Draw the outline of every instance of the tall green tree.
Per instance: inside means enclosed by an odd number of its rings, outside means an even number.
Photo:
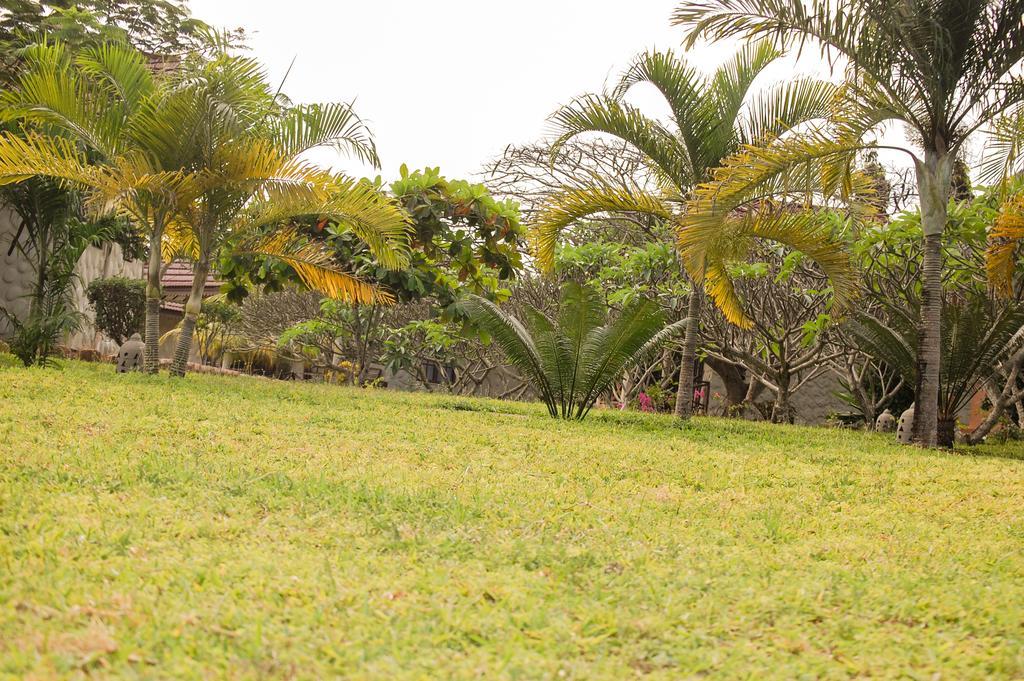
[[[532,232],[539,263],[546,268],[553,268],[556,243],[561,232],[580,219],[598,213],[635,213],[647,215],[681,233],[681,211],[695,186],[712,179],[712,170],[741,146],[776,137],[798,125],[826,115],[835,94],[833,85],[813,79],[798,79],[751,95],[751,88],[758,76],[783,54],[765,41],[744,47],[708,77],[671,51],[640,54],[608,95],[587,95],[554,114],[553,123],[558,136],[552,151],[553,156],[575,136],[592,131],[612,135],[635,147],[643,156],[658,183],[654,189],[603,180],[584,182],[555,195],[538,216]],[[692,414],[694,361],[698,336],[700,295],[695,285],[689,301],[675,412],[685,419]],[[628,92],[640,82],[655,86],[671,108],[671,120],[663,124],[623,100]],[[806,245],[808,235],[794,230],[760,234],[799,248]],[[731,289],[710,291],[717,304],[734,307]]]
[[[115,42],[134,47],[156,59],[173,59],[185,53],[206,49],[210,44],[211,32],[208,26],[191,15],[187,3],[182,0],[6,0],[0,16],[0,81],[11,82],[21,68],[24,47],[46,41],[61,41],[73,52],[86,47]],[[240,30],[224,35],[233,43],[245,38]]]
[[[714,213],[713,201],[726,197],[764,197],[783,192],[813,175],[822,186],[845,189],[854,154],[865,149],[893,148],[908,155],[916,170],[923,229],[923,296],[917,362],[916,439],[923,445],[936,446],[939,386],[941,364],[942,268],[941,239],[946,226],[953,164],[973,134],[1024,100],[1024,82],[1018,70],[1024,59],[1024,2],[1018,0],[739,0],[693,0],[679,5],[673,23],[687,27],[689,45],[703,38],[769,39],[786,48],[817,44],[825,57],[841,56],[848,62],[848,76],[830,121],[816,130],[734,158],[694,208],[697,215]],[[912,132],[906,145],[879,142],[879,127],[890,121],[900,121]],[[694,239],[711,240],[714,221],[703,220],[704,229],[694,229]]]

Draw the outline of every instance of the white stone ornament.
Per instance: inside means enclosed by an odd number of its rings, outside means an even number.
[[[125,373],[131,371],[142,371],[145,345],[141,338],[140,334],[136,333],[118,349],[116,373]]]
[[[876,432],[893,432],[896,428],[896,418],[887,407],[876,419],[875,428]]]
[[[903,444],[910,444],[913,440],[914,416],[914,405],[904,411],[899,420],[896,432],[897,440]]]

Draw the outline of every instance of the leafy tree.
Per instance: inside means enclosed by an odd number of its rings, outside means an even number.
[[[319,315],[296,328],[304,332],[290,341],[305,339],[329,369],[336,354],[349,363],[357,384],[365,380],[372,365],[381,359],[386,339],[410,323],[432,319],[439,324],[460,327],[449,332],[473,335],[457,302],[469,292],[499,301],[509,298],[509,285],[522,270],[523,233],[515,203],[495,200],[483,185],[445,178],[436,167],[412,172],[402,165],[399,178],[388,187],[389,193],[410,218],[412,234],[407,265],[399,269],[386,267],[367,245],[328,218],[307,222],[303,233],[324,245],[356,277],[391,293],[400,306],[393,310],[379,304],[339,305],[324,303]],[[255,287],[273,291],[300,282],[286,264],[274,264],[263,258],[242,257],[235,253],[221,261],[221,274],[228,278],[228,295],[237,301]],[[407,334],[404,341],[423,335]]]
[[[1019,282],[1024,280],[1024,266],[1011,273],[1012,298],[992,301],[985,271],[985,249],[1004,195],[998,187],[968,201],[951,200],[947,208],[948,222],[942,240],[943,360],[940,375],[940,446],[950,446],[957,412],[980,390],[987,390],[992,406],[984,427],[968,435],[969,442],[982,439],[1006,410],[1024,398],[1024,381],[1019,381],[1024,368],[1022,303]],[[840,329],[847,340],[846,349],[868,355],[881,365],[896,372],[908,385],[914,385],[918,368],[913,360],[919,333],[914,315],[920,310],[922,295],[921,269],[922,219],[919,210],[901,214],[891,221],[864,232],[852,244],[855,259],[862,265],[865,293],[857,317]]]
[[[554,156],[566,142],[585,132],[601,132],[623,140],[641,153],[656,181],[656,189],[602,179],[586,180],[553,196],[538,217],[533,235],[540,266],[549,269],[554,265],[554,248],[561,231],[582,218],[600,213],[634,213],[673,227],[682,243],[686,243],[679,212],[694,187],[711,179],[712,170],[741,146],[780,135],[794,126],[825,115],[834,92],[830,84],[809,79],[794,80],[751,97],[749,91],[756,77],[783,53],[765,42],[745,47],[708,77],[671,52],[650,52],[638,57],[608,96],[588,95],[557,112],[552,119],[559,136],[551,152]],[[740,312],[735,293],[722,277],[726,255],[736,260],[752,236],[766,237],[808,252],[834,278],[840,297],[846,293],[845,263],[830,252],[829,233],[805,226],[738,222],[728,240],[734,250],[709,263],[705,251],[686,259],[689,273],[698,281],[707,278],[710,295],[734,322],[750,323]],[[699,296],[691,295],[687,318],[691,321],[684,340],[675,412],[681,417],[688,417],[692,410],[694,360],[698,336]],[[630,88],[639,83],[651,83],[662,93],[672,112],[671,125],[664,125],[623,101]]]
[[[488,300],[479,296],[468,296],[462,303],[471,319],[501,347],[510,362],[532,382],[535,391],[545,403],[552,418],[584,419],[595,403],[624,370],[682,330],[687,320],[665,326],[662,314],[655,303],[639,298],[631,302],[612,320],[607,319],[607,309],[600,293],[596,289],[569,282],[561,288],[558,319],[552,319],[533,307],[525,307],[525,322],[516,319]]]
[[[702,38],[720,39],[736,37],[773,40],[785,47],[817,43],[824,54],[839,55],[848,61],[848,78],[839,92],[830,121],[801,134],[775,141],[732,158],[692,206],[691,239],[696,243],[714,241],[723,215],[746,202],[764,205],[764,197],[814,189],[820,195],[848,194],[853,154],[865,149],[894,148],[908,155],[916,170],[923,229],[922,304],[915,428],[918,442],[933,447],[937,441],[939,385],[941,372],[942,246],[955,162],[974,132],[1024,102],[1024,83],[1017,72],[1024,58],[1024,5],[1018,0],[977,0],[925,2],[893,2],[889,0],[693,0],[679,5],[673,22],[688,27],[688,45]],[[902,145],[879,142],[876,134],[883,122],[900,121],[911,131],[912,141]]]
[[[146,291],[144,282],[122,277],[112,277],[91,281],[86,290],[87,297],[95,313],[95,325],[97,329],[121,345],[131,336],[142,331],[145,320],[145,311]]]
[[[731,324],[718,309],[705,312],[703,348],[710,366],[729,377],[728,365],[741,366],[749,381],[741,405],[726,405],[728,409],[758,407],[755,399],[764,388],[774,397],[769,414],[765,409],[764,417],[776,423],[793,423],[797,415],[791,400],[798,391],[826,371],[833,352],[830,348],[831,324],[829,303],[831,296],[827,279],[819,269],[799,252],[788,251],[773,244],[762,244],[754,254],[754,262],[730,265],[728,273],[751,315],[753,323],[748,329]]]
[[[196,104],[188,91],[171,89],[164,79],[154,78],[141,54],[131,48],[113,45],[86,48],[73,56],[63,44],[36,45],[25,52],[25,64],[14,86],[0,97],[7,118],[22,120],[27,129],[24,135],[8,133],[0,136],[0,185],[48,177],[82,193],[87,210],[94,215],[113,214],[124,217],[149,240],[149,278],[147,290],[146,370],[154,374],[158,367],[158,338],[161,270],[166,229],[198,191],[197,177],[181,173],[188,158],[180,143],[188,138],[196,116]]]
[[[953,446],[957,414],[989,382],[997,382],[1000,365],[1007,358],[1017,367],[1014,378],[1019,374],[1024,338],[1019,335],[1024,323],[1024,306],[1014,303],[1006,304],[994,303],[983,292],[972,291],[970,297],[948,298],[943,307],[942,365],[940,375],[938,446],[949,448]],[[848,323],[851,332],[865,351],[897,370],[908,384],[914,384],[918,367],[915,356],[919,332],[915,309],[888,305],[886,322],[865,314]],[[1020,397],[1021,391],[1012,384],[1006,398]]]
[[[94,211],[115,211],[133,221],[149,238],[149,285],[147,289],[147,369],[156,372],[161,268],[165,259],[181,254],[196,259],[196,276],[173,369],[183,374],[209,261],[228,241],[238,251],[272,255],[289,263],[308,284],[329,294],[364,300],[375,293],[336,267],[327,252],[285,228],[256,231],[256,227],[275,226],[294,214],[336,215],[375,248],[401,263],[400,251],[393,251],[391,241],[404,235],[405,222],[399,211],[371,188],[327,173],[297,159],[305,150],[323,143],[366,145],[362,127],[347,106],[265,108],[275,100],[257,63],[224,55],[215,61],[200,60],[169,78],[154,79],[137,51],[112,45],[87,49],[73,59],[60,44],[34,47],[17,86],[3,100],[10,115],[19,115],[45,128],[22,137],[0,136],[0,182],[17,182],[33,176],[55,177],[84,191]]]
[[[192,17],[185,2],[178,0],[7,0],[0,21],[0,79],[10,81],[20,68],[21,52],[26,46],[43,41],[61,41],[74,52],[84,47],[114,42],[124,43],[155,57],[169,57],[203,49],[208,46],[211,36],[207,25]],[[230,41],[239,42],[245,37],[240,30],[223,36]]]

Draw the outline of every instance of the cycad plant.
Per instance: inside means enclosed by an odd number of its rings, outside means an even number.
[[[671,51],[640,54],[608,95],[588,95],[557,112],[552,119],[558,137],[551,152],[555,154],[576,135],[593,132],[615,136],[638,150],[658,183],[656,188],[617,185],[603,178],[584,178],[579,186],[566,188],[551,199],[537,218],[532,235],[539,264],[548,269],[553,267],[556,244],[563,230],[582,218],[597,213],[629,213],[647,215],[682,237],[681,209],[697,184],[708,181],[715,166],[742,146],[773,138],[805,122],[827,115],[836,89],[827,82],[802,78],[751,95],[750,90],[758,76],[783,54],[765,41],[742,48],[709,77]],[[675,413],[684,419],[692,413],[694,355],[696,350],[700,298],[695,286],[689,302]],[[800,228],[758,231],[758,223],[745,223],[744,236],[756,235],[774,239],[798,249],[830,242],[825,230]],[[671,108],[671,120],[663,124],[623,100],[635,84],[654,84]],[[745,322],[731,287],[711,287],[712,296],[733,322]],[[840,287],[847,281],[841,260],[831,256],[823,261]],[[699,282],[703,276],[703,267],[690,267],[692,279]]]
[[[957,415],[990,380],[995,384],[1000,363],[1024,345],[1024,307],[1015,302],[1003,304],[991,301],[981,292],[972,291],[965,294],[948,295],[943,306],[938,412],[939,431],[938,446],[952,447]],[[849,331],[863,351],[898,372],[908,385],[914,385],[919,371],[916,355],[920,334],[917,310],[887,303],[884,307],[885,319],[864,315],[848,322]]]
[[[735,156],[692,204],[694,242],[709,242],[715,238],[716,215],[743,201],[759,201],[792,191],[812,179],[822,187],[847,193],[852,162],[858,151],[886,148],[904,153],[916,169],[923,228],[921,331],[916,359],[919,364],[915,427],[917,441],[927,446],[936,444],[941,360],[942,274],[942,235],[946,228],[952,169],[973,133],[1024,102],[1024,89],[1019,70],[1024,60],[1024,7],[1020,0],[690,0],[679,5],[673,22],[687,27],[690,46],[702,39],[768,39],[784,47],[819,46],[824,57],[845,59],[848,75],[830,122],[807,133]],[[880,127],[892,120],[904,124],[910,133],[905,144],[879,141]]]
[[[508,359],[531,383],[553,418],[584,419],[596,402],[624,372],[664,342],[683,332],[687,319],[666,326],[663,315],[654,301],[638,298],[627,304],[620,313],[609,319],[606,305],[599,291],[570,281],[561,288],[558,318],[553,319],[531,306],[525,306],[525,319],[520,321],[484,298],[470,295],[461,303],[474,324],[489,335],[502,350]]]

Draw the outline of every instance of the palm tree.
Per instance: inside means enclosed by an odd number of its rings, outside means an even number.
[[[600,397],[623,372],[684,328],[687,319],[666,326],[661,311],[653,301],[636,298],[613,320],[607,320],[607,310],[602,295],[594,288],[570,282],[562,286],[560,297],[560,312],[557,320],[551,319],[535,308],[526,305],[526,323],[516,319],[485,298],[471,295],[460,303],[474,323],[493,338],[511,363],[523,373],[546,404],[550,415],[556,418],[583,420]]]
[[[390,295],[334,266],[329,253],[288,224],[298,218],[312,216],[330,219],[354,231],[386,267],[399,268],[407,261],[408,219],[399,206],[368,184],[324,171],[301,159],[309,149],[331,145],[379,166],[372,139],[365,125],[347,104],[281,106],[279,94],[270,88],[262,68],[253,59],[223,55],[182,69],[180,83],[204,103],[188,144],[197,151],[188,169],[201,178],[202,191],[182,213],[180,221],[171,231],[176,254],[188,255],[194,262],[194,278],[171,368],[172,375],[184,375],[210,264],[224,250],[275,257],[293,267],[305,284],[334,298],[363,303],[391,301]]]
[[[312,288],[349,300],[369,300],[385,294],[354,281],[323,249],[304,240],[295,230],[272,233],[255,229],[296,214],[332,217],[349,226],[388,262],[401,265],[406,226],[400,210],[363,183],[337,177],[299,159],[304,151],[327,143],[371,155],[374,150],[363,125],[347,105],[281,107],[255,61],[222,56],[162,80],[154,79],[140,53],[124,46],[106,45],[87,49],[72,58],[60,43],[32,47],[17,85],[3,95],[4,116],[32,123],[35,128],[24,135],[0,134],[0,183],[16,183],[31,177],[51,177],[81,190],[94,214],[117,213],[129,218],[150,239],[146,321],[146,368],[153,373],[158,369],[160,282],[163,263],[177,255],[192,255],[198,263],[196,280],[229,235],[240,249],[275,256],[289,263]],[[200,302],[193,300],[190,318],[193,326]],[[190,335],[183,339],[185,359],[190,347]],[[184,360],[174,363],[181,374]],[[240,229],[244,215],[248,231]]]
[[[797,125],[826,115],[835,93],[833,85],[812,79],[799,79],[769,89],[751,98],[749,92],[756,78],[783,53],[765,42],[745,46],[707,78],[672,52],[650,52],[638,56],[608,96],[587,95],[552,116],[558,137],[552,148],[553,157],[572,138],[583,133],[597,132],[615,136],[639,150],[658,181],[657,192],[638,187],[616,186],[599,179],[557,193],[542,210],[532,231],[539,263],[548,269],[553,266],[555,246],[561,231],[582,217],[601,212],[643,213],[681,232],[680,211],[694,186],[711,179],[713,169],[741,146],[777,136]],[[695,285],[689,300],[675,414],[685,419],[692,413],[694,357],[696,353],[700,298]],[[653,84],[661,93],[672,111],[670,124],[664,125],[622,100],[630,89],[639,83]]]
[[[672,22],[688,27],[688,44],[703,38],[773,39],[782,47],[817,43],[825,56],[841,55],[848,63],[848,77],[830,123],[792,141],[736,157],[705,193],[706,202],[697,209],[709,210],[711,195],[772,195],[814,174],[826,187],[844,183],[854,154],[865,149],[891,148],[908,154],[916,169],[924,236],[921,327],[917,357],[919,363],[915,427],[917,442],[929,446],[936,445],[941,354],[941,237],[946,226],[951,174],[956,159],[973,133],[1024,100],[1024,83],[1017,71],[1024,58],[1024,4],[1019,0],[838,0],[690,0],[677,7]],[[884,122],[900,121],[911,131],[914,143],[883,145],[872,136]],[[694,238],[711,239],[711,233],[698,231]]]
[[[26,135],[0,135],[0,183],[7,184],[33,177],[49,177],[82,191],[93,213],[119,213],[126,217],[149,239],[149,269],[146,310],[146,371],[156,373],[158,362],[161,250],[166,226],[195,193],[195,179],[181,172],[185,164],[180,141],[186,137],[194,108],[182,94],[172,92],[151,74],[142,55],[130,47],[112,44],[86,48],[73,57],[63,44],[38,44],[26,50],[24,67],[13,86],[0,97],[4,120],[22,120],[30,129]]]

